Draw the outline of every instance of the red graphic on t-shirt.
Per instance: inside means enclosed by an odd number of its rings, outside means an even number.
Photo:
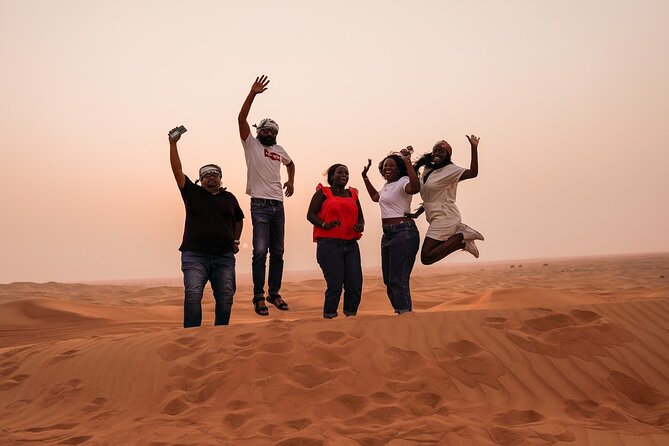
[[[265,147],[264,149],[264,156],[276,161],[280,161],[281,160],[281,156],[278,154],[277,153],[268,151]]]

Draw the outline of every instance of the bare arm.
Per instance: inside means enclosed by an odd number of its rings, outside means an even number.
[[[241,140],[245,141],[248,137],[250,133],[250,128],[247,120],[250,109],[256,95],[265,91],[269,82],[268,78],[264,75],[256,78],[246,99],[242,106],[238,116],[238,122]]]
[[[291,161],[290,163],[286,165],[288,176],[288,181],[284,183],[283,187],[285,190],[285,196],[288,197],[292,196],[294,191],[295,164]]]
[[[424,208],[422,205],[413,213],[405,213],[405,216],[414,219],[418,218],[423,212],[424,214]]]
[[[410,145],[406,148],[401,150],[401,155],[407,169],[410,182],[405,186],[405,192],[412,195],[418,193],[420,190],[420,183],[416,172],[411,161],[411,153],[413,149]]]
[[[339,220],[334,220],[330,222],[323,220],[317,215],[319,211],[320,212],[322,205],[326,198],[321,190],[317,190],[312,197],[311,201],[308,208],[307,216],[307,220],[315,226],[320,227],[324,229],[330,229],[341,224]]]
[[[371,159],[368,159],[368,164],[364,168],[362,172],[362,176],[364,181],[365,186],[372,201],[377,202],[379,201],[379,196],[378,192],[372,184],[367,175],[371,164]]]
[[[356,199],[356,203],[358,210],[358,219],[357,223],[353,226],[354,231],[359,232],[363,232],[365,223],[364,216],[363,214],[361,205],[358,199]]]
[[[236,240],[240,240],[242,232],[243,226],[243,220],[240,220],[234,223],[234,239]],[[237,243],[233,243],[233,251],[235,254],[239,252],[239,244]]]
[[[477,177],[478,173],[478,157],[477,148],[480,138],[472,134],[473,135],[466,135],[470,143],[471,149],[471,157],[470,168],[464,171],[459,180],[462,181],[468,179]]]
[[[180,139],[181,135],[172,140],[168,138],[170,146],[170,162],[173,174],[179,188],[179,189],[183,189],[185,185],[185,176],[182,169],[182,166],[177,147],[177,141]],[[176,128],[171,130],[168,134],[175,130]]]

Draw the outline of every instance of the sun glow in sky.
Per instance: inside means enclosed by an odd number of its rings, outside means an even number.
[[[380,217],[378,207],[367,197],[359,173],[369,157],[376,163],[388,152],[411,144],[421,154],[442,138],[452,143],[456,165],[470,164],[466,133],[479,135],[480,176],[460,184],[457,198],[464,222],[484,233],[479,261],[669,251],[669,176],[665,172],[669,159],[669,2],[659,0],[625,1],[444,1],[382,2],[258,1],[253,3],[210,1],[64,1],[0,0],[0,121],[2,126],[0,228],[0,281],[63,281],[179,277],[179,248],[185,212],[169,166],[167,130],[181,123],[189,129],[179,144],[184,169],[192,178],[202,164],[213,162],[223,166],[225,186],[236,195],[247,215],[242,241],[251,245],[250,213],[245,188],[245,165],[235,117],[256,75],[269,75],[269,90],[257,97],[249,117],[251,123],[270,116],[282,126],[278,139],[296,163],[296,194],[287,200],[286,270],[318,269],[305,210],[324,169],[338,161],[351,170],[350,186],[359,188],[367,225],[361,244],[364,267],[380,265]],[[250,272],[250,249],[238,255],[238,272]],[[467,253],[455,253],[442,263],[474,261]],[[383,180],[373,171],[370,177],[379,189]],[[423,218],[418,224],[423,236],[427,226]]]

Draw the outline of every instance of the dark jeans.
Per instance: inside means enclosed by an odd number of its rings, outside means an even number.
[[[184,276],[184,328],[201,326],[202,314],[201,302],[205,285],[209,280],[216,303],[215,308],[215,325],[225,325],[229,324],[234,294],[236,290],[235,267],[235,258],[233,253],[217,254],[207,254],[189,251],[185,251],[181,253],[182,269]]]
[[[281,287],[283,270],[284,238],[285,217],[283,203],[277,200],[251,198],[251,213],[253,229],[253,246],[252,265],[253,291],[254,297],[264,297],[264,290],[267,254],[269,253],[268,294],[272,295],[278,294]]]
[[[345,240],[330,238],[320,238],[317,242],[317,260],[323,272],[326,283],[325,299],[323,313],[325,318],[332,318],[337,317],[337,311],[343,286],[344,292],[344,298],[343,313],[348,316],[356,314],[361,298],[362,284],[363,280],[359,247],[356,240]]]
[[[413,310],[412,306],[409,282],[419,245],[419,233],[413,220],[392,225],[384,225],[381,246],[383,279],[386,286],[389,299],[396,313],[401,313]]]

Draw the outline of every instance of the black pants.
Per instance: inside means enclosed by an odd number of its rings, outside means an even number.
[[[343,287],[344,291],[344,298],[343,313],[348,316],[356,314],[360,303],[363,279],[362,274],[360,253],[357,240],[345,240],[330,238],[320,238],[317,242],[317,260],[323,272],[327,287],[325,293],[323,312],[325,318],[332,318],[337,317],[337,311]]]

